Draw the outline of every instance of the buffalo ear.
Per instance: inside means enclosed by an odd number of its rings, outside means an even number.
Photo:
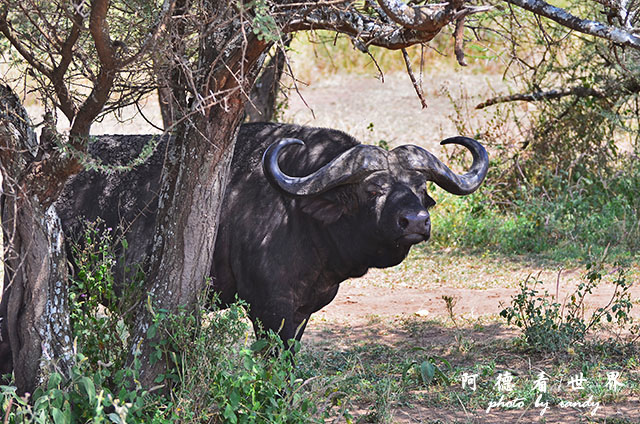
[[[346,211],[346,207],[340,204],[319,196],[311,198],[305,198],[301,200],[301,208],[303,212],[324,223],[325,224],[330,224],[336,222]]]

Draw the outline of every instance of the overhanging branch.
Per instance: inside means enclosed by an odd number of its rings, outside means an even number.
[[[453,0],[447,3],[435,5],[410,6],[405,4],[403,0],[377,0],[379,5],[392,20],[403,27],[419,31],[427,31],[429,32],[438,31],[447,24],[452,21],[457,11],[463,6],[464,0]]]
[[[594,36],[608,40],[614,43],[640,50],[640,37],[626,30],[604,24],[596,21],[580,18],[575,16],[563,9],[551,5],[542,0],[505,0],[506,2],[516,5],[536,14],[550,19],[566,27],[582,33]]]
[[[385,23],[351,9],[346,9],[328,8],[308,9],[297,11],[296,15],[282,24],[283,32],[288,33],[303,30],[318,30],[322,29],[334,31],[351,36],[363,42],[366,46],[373,45],[395,50],[430,41],[437,35],[440,30],[434,31],[419,31],[392,24]]]

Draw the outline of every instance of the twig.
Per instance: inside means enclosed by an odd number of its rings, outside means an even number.
[[[465,17],[463,16],[456,21],[456,25],[454,33],[454,49],[456,58],[458,62],[461,66],[468,66],[465,60],[464,47],[464,25]]]
[[[10,423],[9,422],[9,415],[12,408],[13,403],[13,399],[12,397],[9,401],[9,402],[5,415],[3,423],[6,424]]]
[[[480,109],[500,103],[516,101],[527,101],[531,102],[545,100],[556,99],[568,96],[605,98],[606,96],[602,91],[593,88],[580,86],[564,89],[554,89],[547,91],[539,91],[531,93],[521,93],[503,96],[498,96],[487,100],[477,105],[475,108]]]
[[[417,95],[420,100],[423,109],[428,107],[426,101],[424,97],[422,88],[421,88],[416,79],[412,69],[409,56],[405,48],[401,49],[405,63],[408,74],[411,80]]]

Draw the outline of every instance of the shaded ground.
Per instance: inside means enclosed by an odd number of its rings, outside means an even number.
[[[412,400],[406,402],[395,400],[389,408],[390,422],[407,423],[427,422],[432,423],[520,423],[640,422],[640,402],[635,391],[622,392],[598,405],[592,416],[593,407],[562,406],[561,401],[574,401],[577,395],[567,385],[567,381],[579,368],[581,363],[590,364],[589,359],[564,354],[542,355],[514,349],[513,342],[519,331],[506,325],[497,315],[518,291],[516,284],[532,273],[544,283],[541,287],[554,294],[557,289],[559,298],[564,300],[581,280],[582,271],[576,268],[557,273],[548,263],[536,264],[535,259],[496,257],[480,258],[447,251],[435,260],[422,252],[412,255],[407,264],[384,270],[373,270],[362,278],[344,282],[335,301],[313,316],[305,334],[306,348],[318,352],[348,352],[374,356],[378,346],[385,346],[392,352],[409,351],[417,346],[420,350],[417,359],[432,355],[445,358],[457,369],[481,369],[488,366],[495,367],[491,374],[480,378],[484,385],[492,386],[500,372],[508,371],[524,382],[532,382],[540,370],[552,375],[556,398],[541,417],[541,407],[525,403],[511,410],[498,406],[487,412],[491,402],[500,402],[496,395],[476,394],[463,389],[458,378],[450,386],[440,389],[448,394],[438,394],[438,390],[410,393]],[[612,285],[603,284],[588,299],[587,315],[594,308],[606,305],[613,291]],[[630,388],[640,376],[638,366],[622,373]],[[371,403],[356,412],[362,418],[371,415]],[[450,296],[456,300],[451,313],[442,296]],[[632,299],[640,299],[640,287],[633,287]],[[604,329],[597,334],[604,337],[617,335]],[[592,374],[603,378],[607,371],[603,369]],[[517,399],[517,395],[506,394],[504,401]],[[425,264],[421,274],[417,269],[417,261]],[[362,358],[363,363],[376,362],[375,358]],[[586,393],[580,401],[586,406],[589,402]],[[442,275],[450,279],[449,286],[442,280]],[[567,369],[558,371],[563,363],[567,362]]]

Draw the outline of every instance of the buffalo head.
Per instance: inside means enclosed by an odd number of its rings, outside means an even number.
[[[289,146],[305,144],[298,139],[286,138],[269,146],[263,157],[264,172],[270,183],[280,191],[299,199],[302,210],[327,225],[344,223],[345,232],[349,233],[347,243],[357,245],[363,259],[369,266],[386,267],[401,263],[412,245],[429,239],[431,230],[429,210],[436,202],[427,194],[426,181],[432,181],[445,190],[456,195],[465,195],[473,192],[480,186],[487,172],[489,162],[487,153],[480,143],[468,137],[453,137],[445,140],[440,144],[460,144],[470,150],[473,156],[473,163],[469,172],[463,175],[457,175],[432,154],[416,145],[404,145],[389,151],[370,145],[357,145],[347,150],[313,173],[303,176],[291,176],[284,173],[279,166],[280,153]],[[352,233],[354,228],[360,229],[358,234]]]

